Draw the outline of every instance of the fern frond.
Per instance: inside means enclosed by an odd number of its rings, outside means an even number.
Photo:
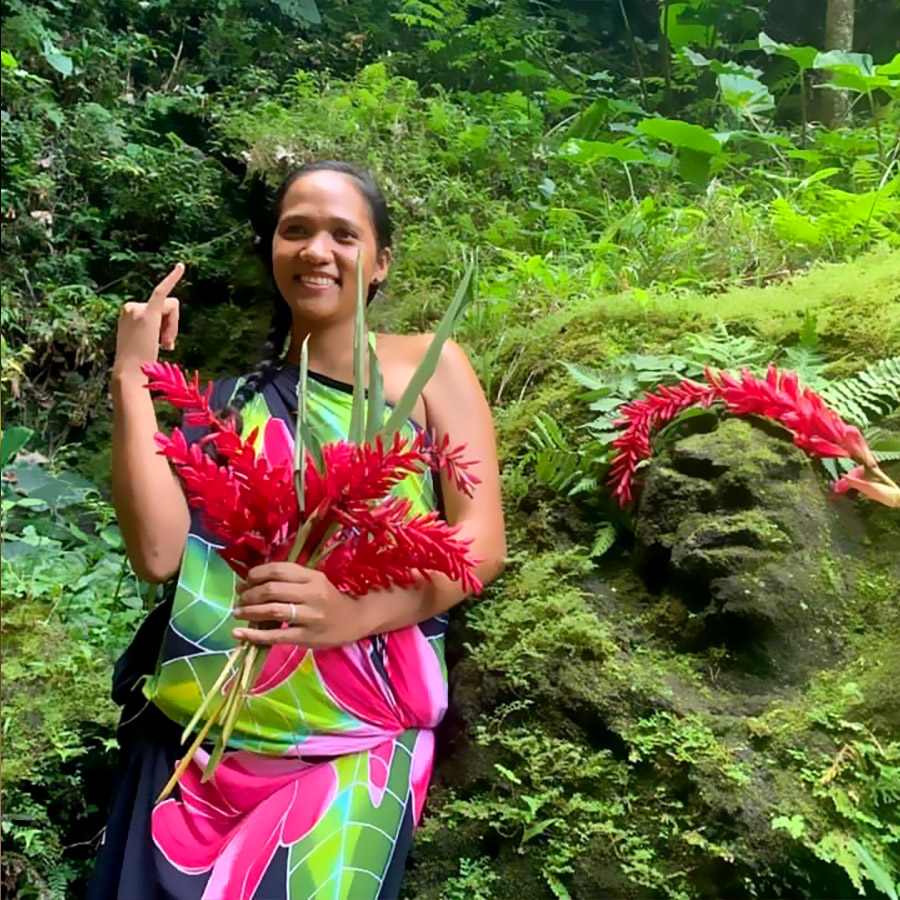
[[[863,158],[857,158],[852,165],[852,177],[855,189],[859,192],[872,190],[877,188],[881,180],[881,176],[874,164],[870,160]]]
[[[711,365],[728,370],[734,370],[762,365],[771,360],[774,348],[762,343],[751,335],[732,335],[722,319],[718,319],[712,334],[701,334],[691,333],[684,336],[684,355],[693,363],[702,367]],[[695,375],[693,371],[687,375]]]
[[[553,417],[546,413],[541,413],[534,417],[534,427],[527,432],[529,455],[534,463],[537,481],[559,493],[568,491],[581,475],[582,455],[577,451],[571,449],[559,425]]]
[[[885,359],[869,364],[864,370],[849,378],[834,382],[826,382],[820,387],[820,392],[828,404],[843,417],[864,429],[900,406],[900,356]]]
[[[590,554],[591,557],[601,557],[613,547],[617,538],[617,532],[612,523],[606,522],[600,526],[595,536],[595,539]]]
[[[817,246],[823,242],[823,234],[821,226],[816,222],[793,209],[784,197],[778,196],[772,201],[771,210],[771,221],[776,234],[792,243],[804,244],[810,246]]]

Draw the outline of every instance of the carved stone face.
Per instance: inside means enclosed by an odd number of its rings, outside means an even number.
[[[842,651],[838,634],[848,612],[851,588],[841,558],[860,554],[859,531],[830,498],[827,481],[810,459],[774,427],[755,421],[728,418],[709,434],[696,434],[676,442],[648,468],[637,528],[636,564],[649,588],[667,597],[681,632],[677,641],[686,651],[718,648],[723,660],[723,676],[744,692],[771,691],[773,684],[797,683],[813,669],[827,667]]]

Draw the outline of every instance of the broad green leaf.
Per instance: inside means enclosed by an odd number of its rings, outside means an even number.
[[[33,434],[32,430],[25,427],[16,426],[5,430],[0,433],[0,468],[5,467],[12,458],[24,445]]]
[[[797,191],[801,191],[812,184],[829,178],[843,170],[838,167],[826,167],[817,171],[799,183],[797,187]]]
[[[427,351],[385,426],[379,432],[390,436],[400,429],[410,416],[417,400],[428,381],[435,371],[443,345],[449,337],[456,320],[466,305],[471,300],[474,289],[476,262],[473,258],[454,297],[436,330]]]
[[[679,173],[683,178],[701,188],[707,186],[711,156],[707,153],[699,152],[687,147],[682,147],[678,153]]]
[[[736,113],[743,117],[747,117],[772,110],[774,106],[774,99],[766,86],[757,79],[737,74],[719,74],[717,80],[723,102]]]
[[[892,86],[891,80],[883,75],[876,75],[871,55],[835,50],[818,54],[814,62],[814,68],[828,70],[832,78],[821,87],[836,89],[847,89],[862,93],[881,87],[888,88]]]
[[[568,137],[586,140],[592,140],[602,128],[608,119],[610,112],[610,100],[604,96],[596,99],[578,115],[568,131]]]
[[[295,21],[303,21],[313,24],[320,24],[322,20],[321,15],[315,0],[271,0],[282,12],[282,13]]]
[[[369,365],[368,398],[366,437],[367,441],[373,441],[379,431],[380,427],[384,420],[385,403],[383,378],[376,351],[376,340],[374,334],[369,334],[368,339]]]
[[[900,76],[900,53],[897,53],[890,62],[875,66],[875,74],[882,76]]]
[[[775,41],[768,37],[764,32],[760,32],[759,39],[759,47],[768,55],[777,55],[788,58],[795,62],[800,69],[805,70],[811,68],[819,52],[816,48],[806,45],[796,46]]]
[[[660,32],[666,34],[672,47],[679,48],[691,43],[696,43],[704,47],[709,47],[714,30],[706,25],[679,21],[681,14],[692,9],[693,3],[672,3],[667,5],[661,3],[660,14]]]
[[[613,143],[575,139],[571,139],[559,150],[559,155],[571,161],[582,164],[588,164],[600,159],[613,159],[623,162],[650,162],[649,158],[641,149],[627,145],[621,142]]]
[[[864,78],[875,74],[872,55],[839,50],[833,50],[825,52],[821,52],[816,55],[812,66],[817,69],[826,69],[834,71],[854,71]]]
[[[69,77],[75,68],[71,58],[51,44],[45,43],[42,54],[47,63],[64,77]]]
[[[866,93],[878,89],[883,89],[892,95],[898,86],[897,82],[890,79],[885,76],[874,75],[870,76],[861,76],[855,71],[848,69],[830,69],[831,73],[830,79],[819,87],[826,89],[839,90],[850,90],[860,93]]]
[[[363,279],[363,269],[362,254],[360,253],[357,260],[357,304],[354,328],[353,350],[354,370],[354,379],[351,416],[348,433],[348,440],[356,445],[362,443],[366,434],[365,421],[365,373],[364,350],[366,338],[366,312]]]
[[[14,69],[18,67],[18,63],[14,56],[6,50],[2,50],[0,53],[0,64],[2,64],[2,68],[9,69]]]
[[[721,152],[722,145],[711,132],[701,126],[683,121],[663,118],[657,119],[643,119],[638,126],[639,131],[679,148],[686,148],[712,156],[716,155]]]

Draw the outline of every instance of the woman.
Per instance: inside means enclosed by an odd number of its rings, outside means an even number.
[[[119,732],[122,754],[108,824],[89,890],[90,900],[277,900],[395,898],[431,771],[433,732],[447,705],[443,642],[448,609],[465,598],[459,585],[439,576],[414,588],[375,592],[356,598],[338,592],[321,574],[287,562],[258,566],[238,585],[165,462],[155,451],[156,418],[140,367],[176,345],[179,301],[169,295],[185,271],[180,263],[157,287],[147,304],[127,303],[120,320],[112,384],[114,406],[113,485],[116,508],[130,559],[138,576],[154,583],[180,575],[174,602],[150,615],[116,669],[113,697],[125,706]],[[386,202],[370,176],[342,162],[307,164],[284,181],[276,197],[271,233],[271,271],[277,288],[267,360],[248,376],[216,383],[213,404],[240,417],[244,435],[258,427],[258,450],[272,460],[290,458],[300,347],[309,337],[309,420],[322,442],[347,437],[351,394],[357,258],[360,253],[371,300],[391,265],[391,226]],[[398,487],[419,513],[435,507],[470,540],[482,582],[498,576],[506,550],[492,422],[486,399],[462,349],[449,341],[404,430],[410,435],[423,426],[466,445],[481,483],[470,499],[444,477],[411,476]],[[169,800],[153,805],[182,751],[179,737],[237,640],[273,645],[213,779],[201,784],[202,749]],[[429,344],[429,336],[375,336],[387,401],[398,401]],[[288,624],[277,630],[261,627],[272,620]],[[285,359],[277,353],[290,338]]]

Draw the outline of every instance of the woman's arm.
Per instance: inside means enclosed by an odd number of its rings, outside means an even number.
[[[177,571],[186,541],[190,518],[187,504],[181,489],[166,460],[157,454],[154,439],[158,427],[154,408],[140,365],[157,360],[160,343],[171,350],[177,334],[177,300],[167,295],[183,274],[183,267],[177,267],[155,289],[148,303],[125,304],[119,323],[116,356],[110,385],[113,407],[112,470],[113,500],[128,556],[138,577],[151,582],[165,581]]]

